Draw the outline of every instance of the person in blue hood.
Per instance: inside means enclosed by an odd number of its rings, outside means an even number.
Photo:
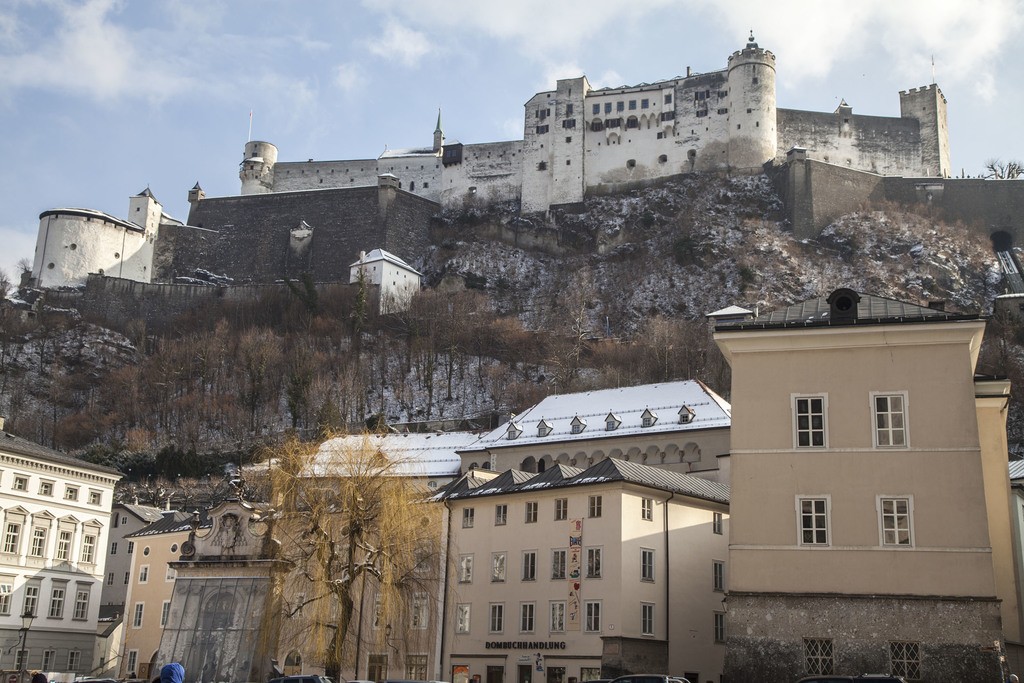
[[[163,666],[160,672],[160,683],[184,683],[184,678],[185,672],[183,666],[179,663],[173,662]]]

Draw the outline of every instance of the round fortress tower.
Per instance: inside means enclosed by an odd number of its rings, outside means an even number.
[[[772,52],[759,48],[752,33],[744,49],[735,52],[728,58],[729,122],[728,159],[730,170],[739,171],[760,171],[763,164],[775,157],[777,148],[777,126],[775,57]]]
[[[243,160],[240,165],[241,194],[246,195],[272,192],[273,187],[273,172],[278,156],[278,151],[275,145],[262,141],[250,141],[245,144]]]

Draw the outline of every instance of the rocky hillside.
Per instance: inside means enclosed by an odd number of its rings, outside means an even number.
[[[0,410],[12,432],[143,473],[200,474],[295,429],[304,434],[368,424],[442,420],[482,425],[527,406],[550,392],[697,377],[727,396],[729,372],[711,339],[704,314],[734,303],[759,311],[824,294],[840,286],[916,302],[944,300],[952,310],[988,310],[1002,280],[989,244],[961,227],[882,205],[842,217],[815,240],[795,240],[783,220],[779,200],[766,178],[696,176],[621,195],[597,197],[546,218],[519,215],[514,205],[444,215],[421,265],[429,287],[407,314],[377,317],[352,289],[322,297],[284,293],[241,305],[210,301],[179,320],[174,332],[153,336],[140,324],[113,331],[100,320],[83,321],[67,311],[41,311],[30,317],[12,307],[0,308]],[[985,358],[989,372],[1015,373],[1024,363],[1024,332],[1001,325]]]

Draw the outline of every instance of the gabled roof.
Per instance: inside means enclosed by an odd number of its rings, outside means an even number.
[[[155,507],[136,504],[122,504],[114,504],[114,510],[122,509],[129,512],[144,522],[151,523],[158,521],[163,517],[163,510]]]
[[[362,258],[350,264],[349,268],[369,263],[379,261],[386,261],[417,274],[421,274],[399,257],[385,250],[377,248],[369,252]]]
[[[461,460],[457,450],[473,442],[477,437],[474,432],[432,432],[374,435],[356,435],[337,437],[322,444],[312,466],[316,470],[330,471],[329,460],[333,451],[336,456],[348,449],[361,449],[365,441],[367,447],[381,450],[394,465],[391,472],[397,476],[456,477],[461,469]]]
[[[180,511],[173,510],[164,512],[160,519],[133,533],[126,535],[125,538],[132,538],[187,531],[190,529],[192,514]]]
[[[118,470],[101,465],[90,463],[70,455],[54,450],[0,430],[0,452],[3,452],[35,458],[49,462],[114,475],[120,478],[121,474]]]
[[[565,466],[555,466],[539,474],[531,474],[515,470],[508,470],[486,484],[475,489],[454,486],[439,492],[435,499],[468,499],[483,496],[498,495],[542,489],[553,489],[620,481],[709,501],[728,504],[730,492],[727,485],[698,477],[613,458],[608,458],[583,470]]]
[[[980,319],[979,314],[956,314],[883,297],[860,293],[856,317],[850,320],[834,321],[830,319],[831,307],[827,297],[816,298],[789,306],[757,317],[752,320],[735,322],[721,322],[716,325],[716,331],[725,332],[742,330],[841,325],[860,325],[929,322],[936,322]]]
[[[516,423],[534,427],[543,419],[553,427],[549,436],[539,436],[536,429],[528,429],[513,441],[507,438],[508,422],[484,435],[476,442],[458,450],[462,454],[532,444],[620,437],[642,433],[646,435],[713,428],[729,428],[731,421],[731,407],[725,400],[698,380],[680,381],[549,396],[516,416]],[[662,410],[669,416],[675,416],[684,405],[694,409],[694,419],[683,425],[672,419],[658,420],[652,427],[642,428],[642,413],[648,409],[655,412]],[[571,423],[576,418],[585,421],[589,417],[599,423],[601,429],[585,429],[577,434],[572,434]],[[623,422],[615,430],[606,432],[604,420],[610,411]]]

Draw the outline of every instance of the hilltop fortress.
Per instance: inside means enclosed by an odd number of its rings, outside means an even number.
[[[417,266],[429,243],[429,223],[442,211],[513,202],[525,214],[570,208],[592,194],[617,192],[686,173],[770,173],[786,205],[795,234],[810,237],[840,214],[880,200],[932,204],[1011,239],[1024,229],[1024,184],[951,178],[945,96],[935,84],[899,92],[900,117],[860,116],[844,101],[831,114],[776,107],[776,58],[751,37],[744,47],[728,57],[722,70],[632,86],[592,89],[585,76],[559,80],[555,89],[535,94],[524,105],[523,140],[467,144],[445,138],[439,113],[430,146],[387,150],[376,159],[280,162],[278,149],[268,141],[246,142],[240,168],[240,195],[207,198],[198,183],[189,192],[190,212],[185,223],[167,216],[149,189],[131,198],[127,220],[86,209],[53,209],[42,213],[32,276],[36,286],[46,288],[83,284],[90,273],[144,282],[186,282],[198,269],[225,275],[236,283],[270,282],[307,273],[319,282],[348,281],[348,266],[361,252],[380,247]]]

